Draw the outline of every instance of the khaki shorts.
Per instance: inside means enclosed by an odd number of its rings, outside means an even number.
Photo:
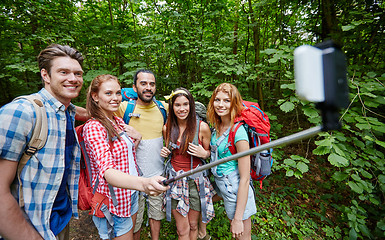
[[[199,193],[197,187],[197,186],[194,180],[188,180],[189,192],[189,197],[188,195],[189,201],[189,209],[201,212],[201,205]],[[171,205],[172,209],[176,209],[178,202],[177,200],[173,199],[171,201]]]
[[[147,214],[149,219],[160,220],[164,219],[165,217],[165,213],[162,209],[163,203],[163,194],[158,195],[154,197],[155,196],[148,196],[148,205]],[[144,211],[146,204],[146,200],[141,192],[139,195],[138,205],[139,204],[138,208],[137,217],[135,225],[134,232],[135,233],[139,231],[143,223],[144,215]]]

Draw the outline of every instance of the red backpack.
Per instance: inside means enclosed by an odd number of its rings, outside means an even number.
[[[85,145],[82,133],[83,133],[83,130],[84,124],[80,125],[75,128],[81,149],[82,153],[82,155],[80,163],[80,170],[79,185],[78,190],[79,188],[78,199],[78,209],[83,210],[90,210],[91,208],[91,200],[94,194],[93,195],[92,182],[92,176],[91,171],[90,160],[87,153],[85,149]]]
[[[80,162],[80,174],[78,188],[78,210],[91,210],[96,201],[103,201],[108,207],[108,198],[100,199],[103,197],[98,196],[95,199],[94,196],[99,183],[98,178],[94,187],[92,187],[92,177],[90,161],[88,154],[87,154],[83,137],[83,130],[84,124],[80,125],[75,128],[81,149],[82,155]],[[115,205],[117,205],[117,202],[115,194],[111,185],[109,186],[111,197]],[[91,212],[89,214],[98,215],[103,218],[99,212]],[[111,149],[112,147],[112,141],[109,142]]]
[[[234,142],[235,134],[240,126],[244,125],[248,134],[249,142],[251,148],[258,146],[262,144],[270,142],[270,124],[268,116],[262,111],[257,103],[247,101],[243,101],[243,105],[245,108],[240,115],[235,118],[234,125],[230,130],[228,140],[230,153],[235,154],[237,151]],[[271,151],[263,151],[250,156],[251,160],[251,178],[256,181],[260,181],[260,187],[262,190],[262,182],[271,172],[271,168],[273,161]]]

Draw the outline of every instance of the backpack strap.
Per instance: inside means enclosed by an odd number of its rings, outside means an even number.
[[[126,124],[129,124],[131,117],[135,117],[139,118],[140,116],[140,114],[137,114],[133,113],[136,105],[136,100],[130,99],[132,100],[127,101],[127,106],[124,114],[123,119]]]
[[[196,145],[199,145],[199,137],[200,125],[200,121],[198,117],[197,116],[196,123],[196,130],[192,143]],[[190,160],[191,158],[190,164],[191,162],[190,167],[191,165],[190,169],[193,169],[193,157],[194,156],[190,155]],[[203,162],[205,162],[202,159],[200,160]]]
[[[239,127],[243,125],[245,123],[242,121],[238,122],[236,122],[231,129],[229,133],[228,142],[228,147],[229,151],[233,154],[237,153],[236,147],[234,142],[235,140],[235,135],[239,128]]]
[[[35,110],[36,116],[36,120],[32,135],[30,140],[18,164],[17,171],[17,176],[19,183],[19,206],[24,208],[24,199],[22,189],[22,183],[20,177],[22,171],[24,167],[32,156],[45,145],[47,139],[48,133],[48,121],[44,104],[40,97],[37,95],[28,95],[26,96],[22,96],[18,97],[13,100],[14,101],[18,99],[25,99],[32,103]]]
[[[167,118],[167,111],[163,105],[160,101],[155,99],[155,97],[153,97],[153,100],[156,105],[159,109],[162,114],[164,122],[164,124],[166,124]]]

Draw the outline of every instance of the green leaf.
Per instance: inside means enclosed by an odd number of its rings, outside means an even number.
[[[307,116],[311,118],[316,117],[320,116],[319,115],[319,112],[316,110],[311,108],[307,108],[305,109],[304,110],[304,114]]]
[[[294,171],[290,169],[286,171],[286,176],[288,177],[292,177],[294,175]]]
[[[361,173],[363,177],[370,179],[374,178],[373,177],[372,174],[371,174],[364,169],[361,169],[360,172]]]
[[[377,221],[377,226],[380,230],[385,231],[385,219],[382,220],[378,222]]]
[[[356,240],[357,238],[357,233],[353,227],[352,227],[349,232],[349,240]]]
[[[299,162],[297,165],[297,169],[303,173],[308,172],[309,169],[307,164],[303,163],[304,162]]]
[[[377,199],[372,197],[369,197],[370,202],[371,202],[376,205],[379,205],[380,203],[381,202]]]
[[[367,129],[367,130],[371,129],[371,126],[370,125],[366,123],[362,124],[363,123],[357,123],[356,126],[358,128],[361,130]]]
[[[384,148],[385,148],[385,142],[378,140],[376,140],[375,143]]]
[[[280,109],[285,112],[287,113],[288,112],[292,111],[294,108],[295,107],[293,103],[289,102],[286,102],[280,106]]]
[[[349,181],[348,184],[351,189],[355,192],[361,194],[363,193],[363,189],[362,186],[361,186],[355,182]]]
[[[349,175],[345,173],[339,172],[335,172],[332,176],[333,179],[339,182],[343,181],[347,179]]]
[[[330,153],[330,148],[328,147],[322,146],[321,146],[317,147],[317,148],[313,150],[313,154],[318,155],[325,155]]]
[[[385,185],[385,175],[381,174],[379,176],[378,174],[378,178],[377,176],[379,182]]]
[[[348,31],[353,29],[357,26],[353,25],[344,25],[346,26],[342,26],[342,31]]]
[[[368,77],[373,78],[377,75],[375,72],[368,72],[367,75]]]
[[[290,159],[285,159],[284,162],[285,164],[292,167],[296,167],[296,164],[294,160]]]
[[[359,224],[358,227],[361,232],[366,236],[370,238],[371,238],[372,235],[371,235],[370,231],[365,224]]]
[[[334,153],[333,153],[329,155],[328,160],[331,164],[337,167],[347,167],[349,165],[349,161],[345,158]]]

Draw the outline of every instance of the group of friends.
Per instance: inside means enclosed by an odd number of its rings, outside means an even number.
[[[211,169],[215,181],[211,183],[207,171],[178,180],[167,186],[162,185],[165,176],[175,176],[201,166],[205,159],[217,160],[231,155],[224,133],[233,126],[234,119],[243,109],[242,98],[236,86],[224,82],[215,88],[207,108],[207,119],[214,130],[196,116],[194,98],[186,88],[176,88],[161,104],[169,111],[166,123],[155,99],[156,81],[154,73],[149,70],[139,70],[134,74],[133,88],[138,97],[134,111],[129,122],[122,120],[129,102],[122,100],[122,88],[116,76],[106,74],[97,76],[91,83],[87,92],[86,109],[73,105],[70,101],[78,96],[83,85],[82,54],[72,47],[54,44],[41,51],[38,57],[39,68],[44,87],[36,94],[43,100],[48,120],[48,137],[45,146],[33,155],[21,172],[19,180],[16,176],[18,163],[31,136],[36,118],[36,114],[31,103],[22,98],[0,107],[0,209],[0,235],[5,239],[69,239],[69,224],[71,217],[78,217],[78,184],[81,153],[75,131],[75,119],[84,120],[83,135],[86,151],[91,161],[93,185],[98,181],[96,192],[108,197],[108,209],[114,221],[114,239],[140,239],[141,230],[146,202],[152,240],[159,239],[161,220],[165,218],[169,207],[176,222],[178,239],[210,239],[205,226],[215,215],[213,202],[222,199],[229,220],[232,236],[237,239],[251,239],[251,216],[256,213],[254,194],[250,182],[250,157],[246,156],[217,166]],[[247,132],[243,126],[237,130],[234,142],[238,153],[249,148]],[[92,217],[101,239],[109,239],[108,222],[105,217]],[[21,183],[25,206],[19,206],[19,187]],[[109,185],[113,186],[113,191],[118,204],[113,201]],[[165,158],[170,158],[169,167],[165,170]]]

